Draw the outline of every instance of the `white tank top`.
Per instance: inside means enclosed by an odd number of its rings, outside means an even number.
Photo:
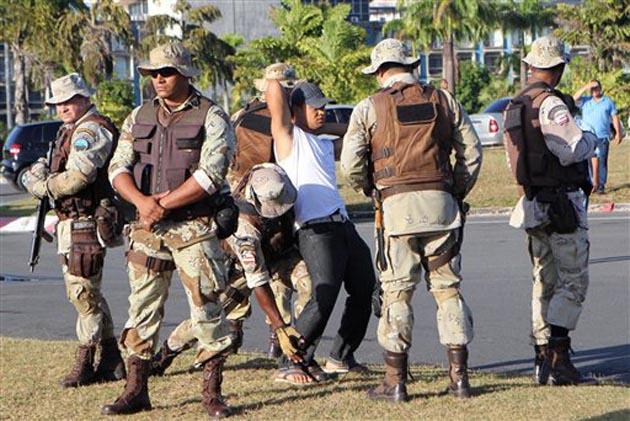
[[[296,223],[298,227],[311,220],[328,216],[339,210],[347,218],[347,214],[344,203],[337,189],[333,141],[320,139],[315,135],[306,132],[294,125],[293,136],[293,143],[291,152],[286,158],[277,162],[286,172],[298,192],[295,208]]]

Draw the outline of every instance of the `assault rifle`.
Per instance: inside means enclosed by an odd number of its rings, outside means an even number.
[[[29,264],[31,273],[33,272],[36,265],[38,264],[42,238],[51,244],[54,238],[45,230],[45,221],[46,215],[51,208],[50,200],[48,196],[45,196],[39,201],[37,209],[36,225],[32,234],[32,238]],[[47,165],[51,164],[55,140],[50,140],[49,147],[47,154]]]

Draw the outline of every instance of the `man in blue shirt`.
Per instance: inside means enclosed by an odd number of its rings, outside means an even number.
[[[607,165],[609,145],[612,136],[611,129],[611,122],[614,127],[614,140],[618,145],[621,141],[621,125],[614,102],[610,97],[603,95],[602,87],[600,82],[596,80],[592,80],[576,92],[573,97],[577,106],[581,107],[582,115],[582,119],[587,125],[591,127],[598,139],[598,145],[596,151],[596,156],[592,158],[593,180],[593,191],[599,194],[605,194],[605,186],[607,179]],[[584,96],[581,94],[590,89],[591,96]]]

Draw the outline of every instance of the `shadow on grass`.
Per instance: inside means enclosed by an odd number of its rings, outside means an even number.
[[[620,410],[614,411],[601,415],[587,418],[584,418],[584,421],[618,421],[616,420],[622,421],[626,421],[630,419],[630,409],[624,409]]]

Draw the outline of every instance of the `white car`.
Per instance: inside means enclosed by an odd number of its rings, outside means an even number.
[[[503,97],[492,102],[489,106],[484,109],[482,113],[474,114],[469,116],[474,127],[481,141],[482,146],[490,146],[501,145],[503,142],[503,128],[504,124],[503,113],[508,104],[511,99],[510,97]]]

